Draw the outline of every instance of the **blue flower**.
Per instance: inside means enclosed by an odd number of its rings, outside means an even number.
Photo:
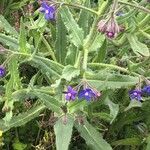
[[[65,93],[65,96],[66,100],[75,100],[77,94],[77,90],[76,92],[71,86],[68,86],[67,91],[63,93]]]
[[[81,90],[78,95],[78,98],[81,99],[86,99],[87,101],[91,101],[91,100],[96,98],[97,96],[97,95],[92,89],[88,88],[87,89]]]
[[[150,96],[150,85],[146,85],[148,86],[144,86],[142,90],[142,93],[147,95]]]
[[[4,77],[6,72],[5,68],[2,66],[0,66],[0,77]]]
[[[130,91],[129,92],[129,96],[131,100],[136,100],[141,101],[142,100],[141,93],[142,95],[142,91],[140,90],[132,90]]]
[[[56,11],[55,7],[51,5],[52,6],[47,5],[44,1],[41,5],[40,11],[45,14],[45,19],[48,20],[55,20],[55,15]]]

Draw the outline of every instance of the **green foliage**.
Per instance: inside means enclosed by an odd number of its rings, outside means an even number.
[[[32,149],[43,150],[41,149],[74,150],[78,149],[101,150],[136,150],[150,150],[150,141],[149,137],[150,125],[149,111],[150,103],[150,98],[147,94],[142,94],[142,101],[134,100],[130,101],[129,91],[133,89],[142,89],[145,85],[149,85],[150,73],[149,69],[150,57],[149,53],[150,25],[149,20],[150,6],[148,2],[139,0],[130,2],[118,0],[119,5],[114,6],[116,1],[107,1],[103,0],[99,1],[87,0],[77,1],[73,0],[55,1],[49,1],[47,5],[53,5],[57,8],[56,19],[55,21],[45,19],[45,14],[39,11],[40,5],[37,1],[21,0],[0,0],[0,7],[0,25],[0,66],[6,68],[6,73],[4,77],[0,74],[0,149],[4,150],[9,148],[15,150]],[[97,29],[99,21],[108,19],[113,16],[113,19],[108,29],[112,31],[115,27],[114,22],[119,24],[120,32],[115,34],[115,38],[108,38],[108,31],[104,33],[100,33]],[[66,101],[65,97],[70,95],[72,99],[72,93],[66,90],[69,85],[77,92],[75,99]],[[85,99],[80,100],[78,94],[90,88],[94,94],[85,93]],[[85,100],[87,95],[92,97],[89,101]]]

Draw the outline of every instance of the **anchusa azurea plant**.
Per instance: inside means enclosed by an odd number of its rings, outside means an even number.
[[[118,0],[84,0],[80,1],[70,0],[23,0],[25,1],[17,0],[14,1],[0,0],[0,103],[0,150],[13,149],[35,149],[40,150],[45,149],[68,150],[78,149],[83,150],[87,149],[94,150],[149,150],[150,140],[150,86],[149,82],[150,76],[150,53],[149,49],[150,35],[150,3],[146,0],[132,0],[128,1]]]

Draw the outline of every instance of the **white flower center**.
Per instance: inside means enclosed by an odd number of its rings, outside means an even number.
[[[49,12],[49,10],[46,10],[45,13],[48,14]]]
[[[87,92],[86,91],[85,96],[88,96],[90,94]]]
[[[133,94],[136,96],[139,94],[135,93]]]
[[[71,93],[66,94],[70,97],[71,97]]]

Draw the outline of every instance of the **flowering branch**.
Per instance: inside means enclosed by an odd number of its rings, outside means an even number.
[[[128,5],[137,9],[143,10],[142,11],[147,13],[150,14],[150,10],[142,6],[133,4],[128,2],[125,2],[121,0],[117,1],[121,4],[123,4]]]

